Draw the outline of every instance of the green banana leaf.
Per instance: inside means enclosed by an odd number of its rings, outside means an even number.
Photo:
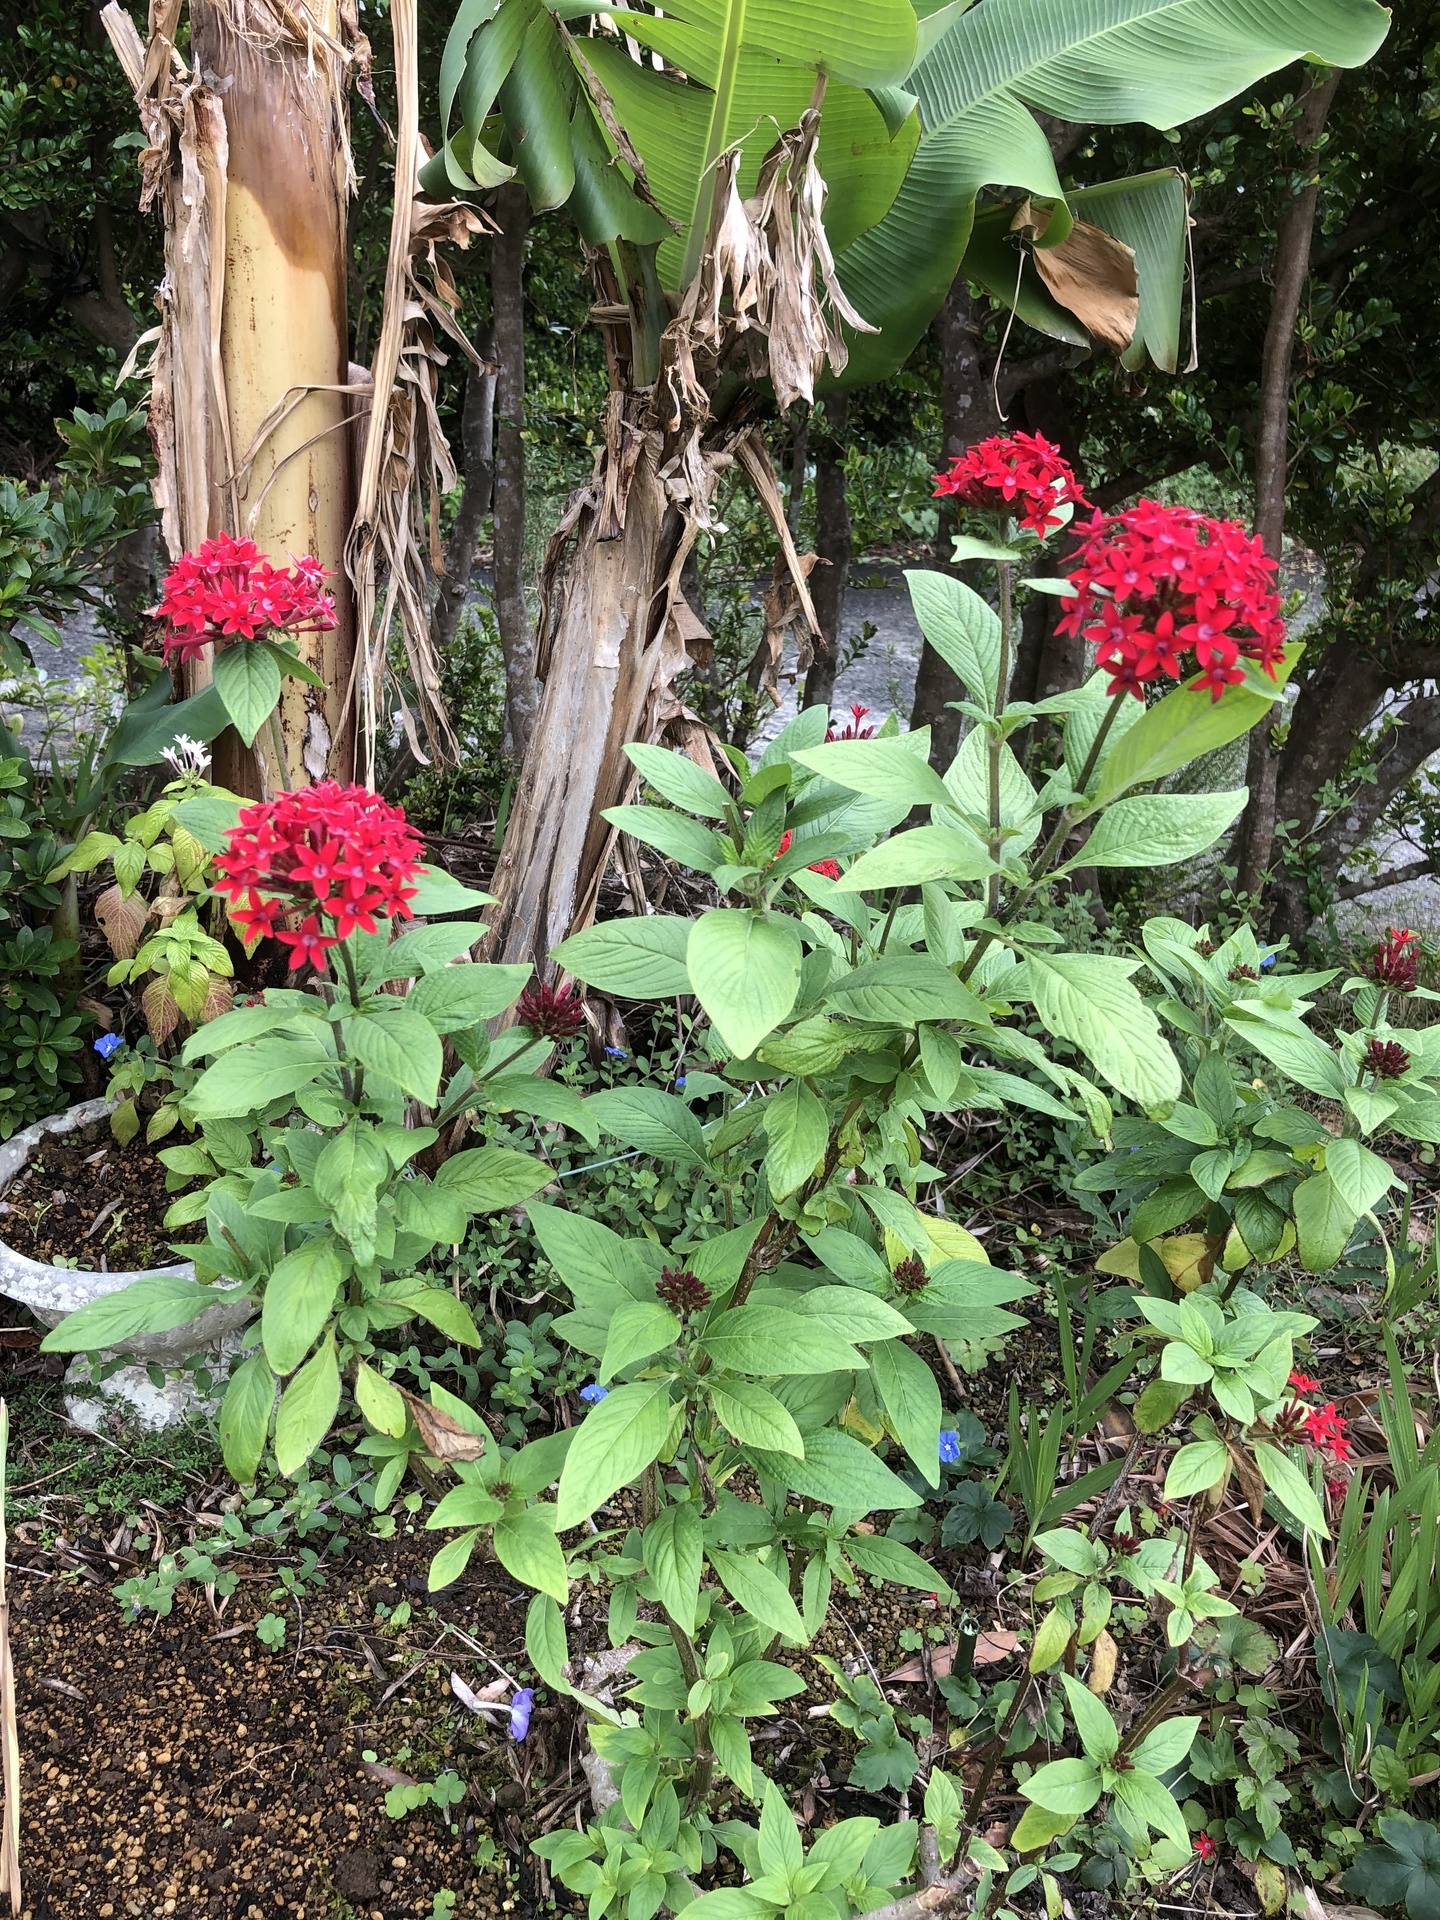
[[[905,361],[941,303],[969,243],[977,195],[986,185],[1016,188],[1061,207],[1064,197],[1047,142],[1030,108],[1075,121],[1112,123],[1139,121],[1164,129],[1214,108],[1268,73],[1305,54],[1335,66],[1358,66],[1371,56],[1387,32],[1390,14],[1374,0],[1081,0],[981,0],[952,23],[904,82],[918,100],[923,134],[907,177],[885,217],[857,239],[836,262],[846,294],[879,333],[856,336],[843,382],[848,387],[887,377]],[[1061,239],[1053,215],[1047,240]]]

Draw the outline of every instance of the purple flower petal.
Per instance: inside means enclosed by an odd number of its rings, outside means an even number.
[[[515,1693],[510,1703],[510,1734],[515,1741],[523,1741],[528,1734],[533,1709],[534,1689],[522,1688]]]

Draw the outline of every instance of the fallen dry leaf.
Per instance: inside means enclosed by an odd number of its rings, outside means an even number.
[[[479,1459],[486,1450],[487,1441],[485,1436],[467,1431],[448,1414],[404,1390],[399,1388],[427,1450],[436,1458],[443,1461],[470,1462]]]
[[[995,1664],[1012,1656],[1018,1649],[1019,1639],[1017,1634],[1008,1630],[985,1630],[976,1637],[973,1662],[976,1667]],[[931,1656],[930,1670],[936,1678],[943,1678],[951,1672],[958,1646],[953,1641],[936,1648]],[[922,1658],[918,1657],[884,1677],[885,1682],[922,1682],[927,1678]]]

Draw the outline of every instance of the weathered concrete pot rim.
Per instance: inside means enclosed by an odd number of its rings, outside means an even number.
[[[54,1328],[68,1313],[142,1279],[168,1274],[194,1279],[194,1266],[188,1262],[141,1270],[107,1272],[57,1266],[32,1260],[6,1245],[0,1229],[0,1294],[26,1306],[45,1327]],[[210,1307],[193,1320],[166,1332],[136,1337],[124,1349],[140,1358],[174,1363],[213,1345],[221,1336],[245,1324],[255,1313],[251,1302]],[[107,1117],[114,1103],[102,1098],[82,1103],[38,1121],[0,1144],[0,1196],[8,1188],[46,1138],[79,1131]]]

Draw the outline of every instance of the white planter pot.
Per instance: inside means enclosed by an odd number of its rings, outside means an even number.
[[[183,1378],[156,1389],[149,1376],[148,1363],[174,1369],[195,1355],[236,1351],[235,1333],[255,1316],[252,1303],[220,1304],[173,1330],[137,1336],[123,1350],[139,1363],[116,1372],[100,1385],[101,1401],[78,1394],[67,1396],[67,1409],[76,1423],[94,1431],[107,1403],[151,1428],[173,1424],[201,1402]],[[5,1244],[0,1216],[0,1295],[24,1304],[46,1328],[53,1328],[68,1314],[139,1279],[167,1273],[194,1278],[190,1262],[140,1271],[104,1272],[57,1266],[28,1259]],[[0,1197],[19,1174],[47,1136],[76,1132],[108,1116],[111,1103],[102,1099],[83,1103],[38,1122],[0,1144]],[[89,1383],[88,1369],[82,1358],[66,1379]]]

